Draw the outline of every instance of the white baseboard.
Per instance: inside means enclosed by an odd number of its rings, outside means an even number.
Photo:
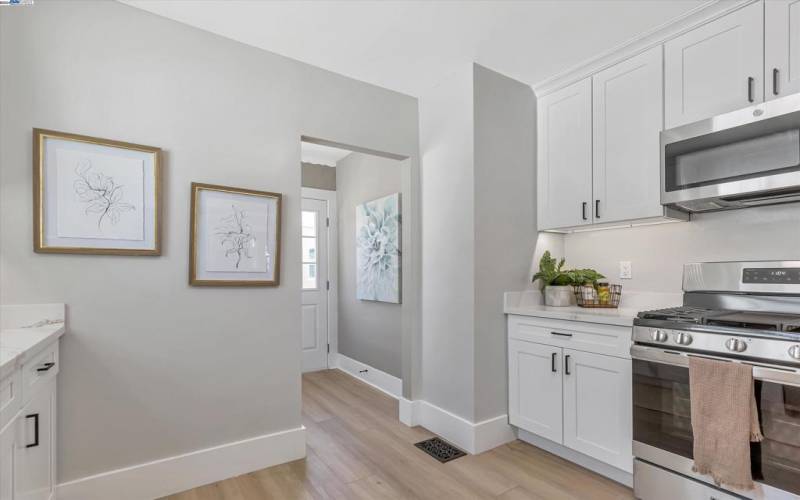
[[[214,482],[305,457],[306,452],[305,427],[293,429],[260,436],[142,464],[107,472],[63,483],[57,486],[57,499],[62,500],[149,500],[173,494]]]
[[[519,439],[583,467],[629,487],[633,487],[633,475],[629,473],[559,444],[536,435],[519,428],[518,433]]]
[[[348,357],[338,352],[335,357],[335,362],[333,366],[370,385],[378,389],[396,399],[402,398],[402,381],[401,379],[361,362]]]
[[[481,453],[516,439],[513,428],[507,423],[507,416],[503,415],[476,423],[471,422],[461,417],[429,403],[423,400],[410,401],[403,398],[400,402],[400,420],[407,425],[412,426],[419,425],[438,435],[447,441],[471,454]]]

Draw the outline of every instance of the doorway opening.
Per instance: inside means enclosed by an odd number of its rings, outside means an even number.
[[[398,399],[404,398],[404,380],[408,379],[409,367],[404,365],[411,357],[409,336],[415,331],[418,284],[412,248],[418,241],[413,234],[419,226],[412,222],[411,162],[405,157],[304,137],[301,141],[301,219],[302,313],[302,356],[304,373],[328,369],[340,369]]]

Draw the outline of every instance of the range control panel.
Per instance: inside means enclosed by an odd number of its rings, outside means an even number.
[[[742,283],[747,284],[800,284],[800,268],[744,268],[742,275]]]

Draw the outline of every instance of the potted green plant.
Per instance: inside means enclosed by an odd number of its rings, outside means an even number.
[[[597,280],[605,277],[593,269],[564,269],[565,261],[564,257],[559,261],[552,257],[549,251],[546,251],[539,262],[539,270],[533,277],[534,282],[538,280],[543,290],[546,305],[553,306],[568,306],[574,303],[574,287],[586,284],[596,285]]]

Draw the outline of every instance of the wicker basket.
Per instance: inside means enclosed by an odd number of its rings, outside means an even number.
[[[574,292],[578,306],[589,308],[618,308],[621,297],[622,285],[608,285],[610,294],[609,301],[601,303],[596,289],[590,285],[574,286]]]

